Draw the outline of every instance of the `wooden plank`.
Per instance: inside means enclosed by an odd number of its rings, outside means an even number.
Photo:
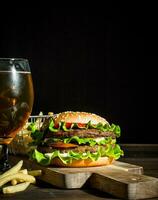
[[[122,170],[127,172],[131,172],[135,174],[143,174],[143,167],[138,165],[132,164],[130,164],[126,162],[114,161],[116,162],[112,165],[107,166],[106,168],[115,169],[117,169]]]
[[[65,168],[45,167],[41,166],[36,163],[31,161],[27,158],[18,157],[10,156],[10,160],[15,164],[19,160],[24,159],[24,167],[31,169],[41,169],[43,173],[39,178],[44,181],[49,183],[55,186],[62,188],[70,189],[81,188],[86,184],[93,188],[95,188],[113,195],[120,198],[133,199],[137,199],[158,197],[158,179],[153,177],[142,175],[142,167],[121,162],[117,161],[112,165],[99,167],[77,168]]]
[[[100,172],[93,173],[89,180],[89,183],[91,187],[108,193],[120,198],[127,199],[142,199],[149,198],[158,197],[158,179],[153,177],[143,175],[139,174],[135,174],[128,172],[123,171],[116,169],[115,170],[107,168]]]

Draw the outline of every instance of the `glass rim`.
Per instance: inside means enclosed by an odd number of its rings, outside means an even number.
[[[31,72],[28,59],[22,58],[0,58],[0,71],[6,72],[11,71],[14,69],[17,72],[25,72],[23,71],[27,72],[31,73]]]
[[[28,62],[28,59],[24,58],[1,58],[0,56],[0,61],[24,61]]]

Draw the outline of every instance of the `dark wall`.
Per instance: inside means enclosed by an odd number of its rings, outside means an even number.
[[[120,125],[122,129],[122,135],[119,142],[150,143],[156,143],[154,137],[148,137],[149,129],[145,128],[148,121],[146,115],[148,102],[147,97],[149,93],[149,85],[146,81],[149,77],[148,70],[151,66],[151,60],[156,56],[152,54],[148,47],[153,47],[152,43],[154,30],[152,25],[154,17],[152,19],[150,8],[147,13],[136,6],[132,8],[120,5],[112,5],[100,9],[52,8],[39,6],[34,9],[25,9],[9,10],[8,15],[2,16],[0,48],[0,57],[23,57],[29,60],[34,83],[35,98],[33,114],[37,114],[42,110],[45,114],[50,111],[55,113],[68,110],[93,112],[107,118],[111,124],[113,122]]]

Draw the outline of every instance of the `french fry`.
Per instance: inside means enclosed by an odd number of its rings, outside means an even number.
[[[35,176],[40,176],[42,174],[42,170],[33,170],[29,171],[26,169],[21,169],[23,164],[23,160],[20,161],[10,169],[1,175],[0,176],[0,190],[2,187],[2,192],[5,194],[14,193],[18,192],[23,191],[32,183],[35,183],[36,181]],[[11,182],[11,186],[5,186],[6,183],[10,182]]]
[[[14,166],[10,169],[1,175],[0,176],[0,180],[4,178],[5,177],[18,173],[18,172],[21,168],[23,164],[23,160],[20,161]]]
[[[15,185],[19,182],[25,182],[22,180],[16,181],[18,180],[14,179],[12,181],[11,179],[11,184],[14,185]],[[26,169],[22,169],[24,170],[19,170],[19,173],[26,174],[28,174],[28,170]]]
[[[26,169],[22,169],[24,170],[20,170],[19,173],[26,174],[28,174],[28,170]],[[19,182],[25,182],[23,180],[19,180]]]
[[[15,174],[8,176],[5,177],[0,180],[0,187],[1,187],[8,182],[10,182],[10,181],[15,179],[15,180],[19,181],[22,180],[26,182],[35,183],[36,179],[35,181],[35,177],[32,176],[27,174],[18,173],[16,174]]]
[[[19,173],[28,174],[28,170],[26,169],[22,169],[24,170],[19,170]]]
[[[18,185],[4,187],[2,190],[4,194],[16,193],[17,192],[24,191],[30,184],[30,182],[23,182],[25,183],[16,184]]]
[[[19,182],[15,179],[11,180],[11,185],[13,185],[13,186],[17,184]]]
[[[34,176],[40,176],[42,174],[42,170],[32,170],[27,172],[29,173],[27,174]]]

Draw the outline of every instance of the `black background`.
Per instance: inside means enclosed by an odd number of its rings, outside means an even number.
[[[0,57],[15,57],[28,58],[30,65],[34,84],[35,98],[33,114],[38,114],[41,110],[45,114],[50,111],[56,113],[69,110],[93,112],[104,117],[111,123],[119,124],[122,130],[122,134],[119,140],[123,143],[157,143],[156,137],[157,133],[154,128],[157,124],[154,122],[156,111],[156,77],[155,70],[156,64],[154,61],[156,57],[156,29],[157,24],[156,19],[157,15],[154,9],[155,5],[130,5],[111,5],[89,8],[65,8],[50,6],[46,6],[41,4],[33,8],[22,6],[15,9],[7,7],[7,12],[1,15],[1,22]],[[147,114],[149,110],[151,114]]]

